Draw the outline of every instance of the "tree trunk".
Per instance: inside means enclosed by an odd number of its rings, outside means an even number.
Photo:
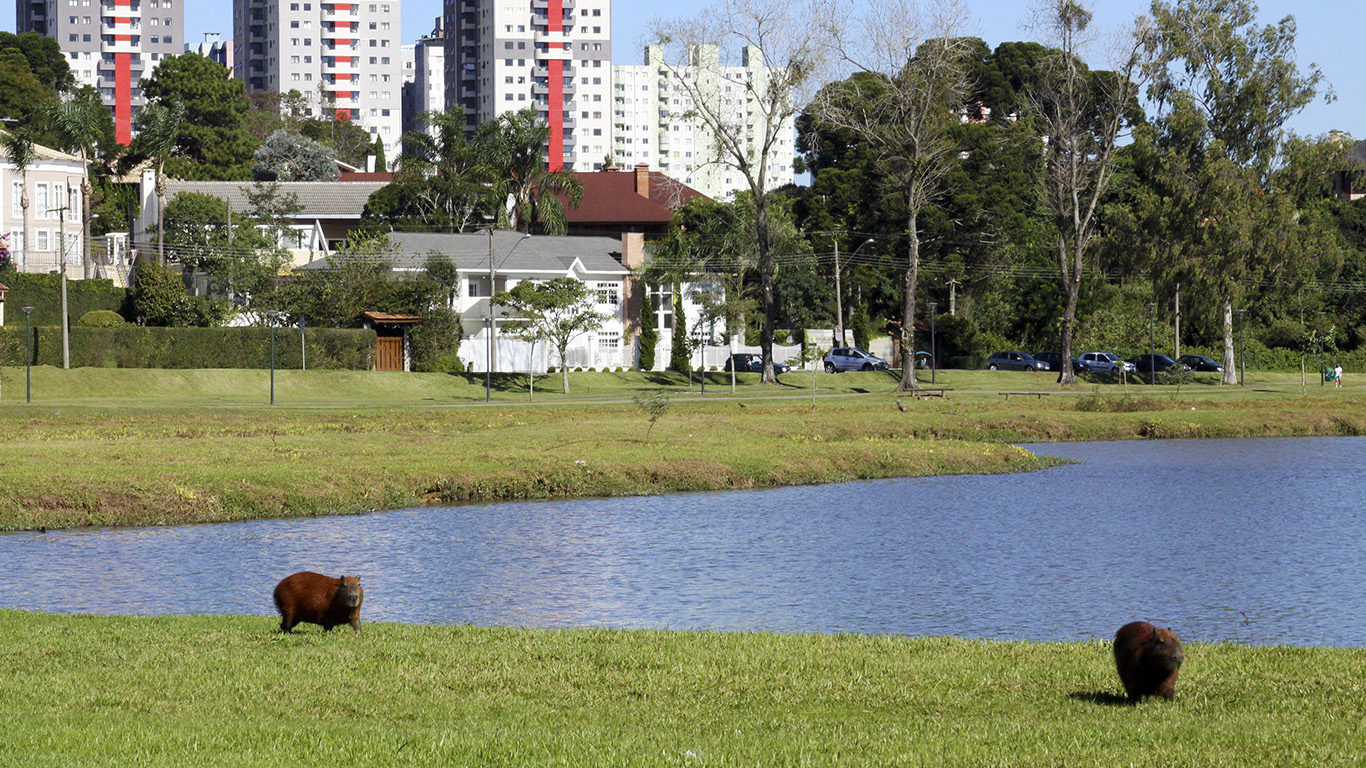
[[[918,211],[912,210],[908,216],[908,265],[904,280],[903,311],[901,337],[901,379],[896,391],[912,391],[919,388],[915,367],[915,330],[914,325],[917,296],[920,240],[918,230]]]
[[[558,348],[561,363],[562,379],[562,394],[569,394],[568,364],[567,366],[567,342]]]
[[[759,268],[761,280],[761,302],[764,318],[760,342],[763,365],[761,381],[766,384],[778,384],[774,368],[773,349],[776,320],[776,305],[774,300],[773,279],[773,257],[770,243],[767,216],[767,202],[764,198],[756,196],[756,232],[759,251]]]
[[[158,202],[157,216],[158,242],[158,265],[165,266],[164,253],[164,235],[163,214],[165,202],[165,180],[159,167],[155,186]]]
[[[1078,253],[1072,269],[1068,270],[1065,238],[1059,237],[1059,254],[1064,277],[1064,287],[1066,294],[1066,300],[1061,332],[1061,371],[1057,382],[1063,386],[1072,386],[1076,385],[1075,372],[1072,365],[1072,350],[1074,330],[1081,280],[1081,259]]]
[[[23,232],[22,236],[23,244],[23,261],[25,268],[28,268],[29,262],[28,256],[32,247],[30,238],[29,215],[30,203],[27,192],[27,176],[25,170],[21,175],[21,203],[23,219]]]
[[[1223,327],[1223,336],[1224,346],[1223,365],[1224,369],[1222,383],[1226,385],[1236,385],[1237,381],[1233,339],[1233,317],[1232,302],[1227,298],[1224,306]]]

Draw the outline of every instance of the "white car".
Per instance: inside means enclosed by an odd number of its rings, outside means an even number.
[[[1136,368],[1132,363],[1125,361],[1117,354],[1106,352],[1087,352],[1079,356],[1080,361],[1087,365],[1096,372],[1105,373],[1112,372],[1118,365],[1123,372],[1130,373],[1136,372]]]

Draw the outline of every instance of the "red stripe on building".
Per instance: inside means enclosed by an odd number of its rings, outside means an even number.
[[[563,61],[559,59],[551,59],[547,61],[548,79],[548,118],[549,126],[548,169],[552,171],[559,171],[563,169],[564,140],[563,112],[564,108],[563,75]],[[563,11],[562,0],[549,0],[547,31],[554,33],[563,33]],[[553,51],[561,48],[558,44],[552,43],[548,47]]]
[[[114,117],[116,142],[126,146],[131,145],[132,134],[131,59],[132,53],[114,53],[115,72],[114,85]],[[114,0],[115,8],[131,8],[131,0]],[[114,35],[115,43],[131,43],[131,35]],[[115,24],[128,24],[131,17],[116,17],[114,19]]]

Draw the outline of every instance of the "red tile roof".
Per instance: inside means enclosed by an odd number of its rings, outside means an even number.
[[[566,220],[569,225],[601,225],[664,224],[671,220],[676,211],[693,198],[705,196],[701,193],[659,172],[650,171],[650,197],[646,197],[636,192],[636,173],[632,168],[613,171],[581,172],[576,174],[583,187],[582,204],[572,209],[561,195],[561,200],[566,203]]]
[[[393,172],[352,172],[342,171],[338,180],[340,182],[378,181],[383,182],[392,182],[393,178]]]

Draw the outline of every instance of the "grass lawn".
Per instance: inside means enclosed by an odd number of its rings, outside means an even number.
[[[291,637],[273,633],[278,621],[263,617],[89,617],[0,612],[0,765],[71,766],[486,765],[490,766],[1095,765],[1347,766],[1365,764],[1366,650],[1190,645],[1175,701],[1123,705],[1107,642],[1071,643],[987,642],[937,638],[581,630],[560,631],[367,624],[359,635],[343,628],[326,635],[311,625]]]
[[[1004,372],[945,372],[963,378],[948,400],[894,400],[891,378],[883,374],[817,374],[819,398],[795,385],[812,380],[808,373],[784,375],[785,387],[760,387],[754,373],[734,397],[726,387],[705,397],[677,390],[686,383],[678,374],[575,374],[574,392],[596,393],[586,400],[537,396],[536,404],[503,391],[490,407],[482,404],[482,388],[462,377],[354,372],[291,372],[277,383],[282,393],[294,392],[274,408],[244,401],[268,376],[260,371],[44,370],[35,371],[35,403],[23,403],[23,370],[6,369],[0,412],[0,529],[174,523],[351,513],[380,508],[510,499],[627,495],[835,482],[866,478],[1033,470],[1054,463],[1008,445],[1013,442],[1156,438],[1342,435],[1366,434],[1366,398],[1361,390],[1308,388],[1269,380],[1243,390],[1217,387],[1088,387],[1060,393],[1051,380]],[[661,383],[676,387],[668,411],[647,437],[648,421],[628,396],[661,389]],[[1005,399],[998,392],[1023,390],[1022,381],[1054,395]]]

